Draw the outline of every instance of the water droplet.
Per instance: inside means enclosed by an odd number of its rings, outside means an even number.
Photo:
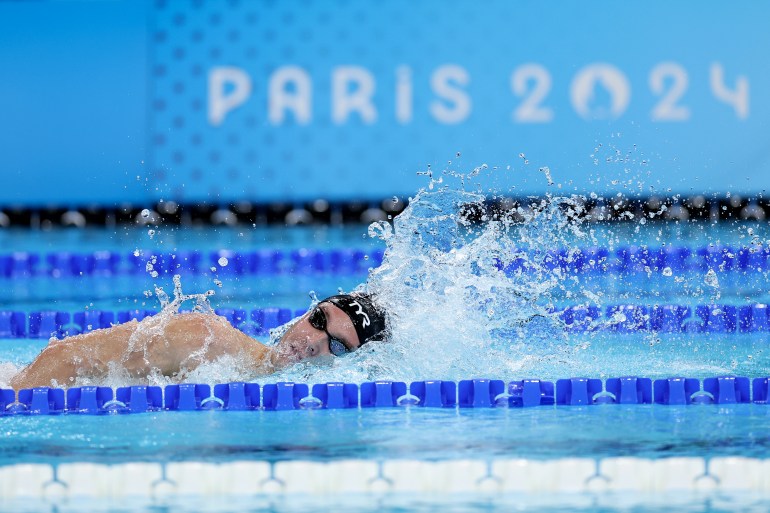
[[[147,233],[151,239],[153,238],[156,232],[153,229],[149,229]]]
[[[213,266],[210,268],[211,272],[216,272],[217,270],[218,269],[214,266]]]
[[[546,167],[542,167],[538,170],[544,174],[547,180],[549,186],[554,184],[552,183],[554,183],[552,179],[549,167],[545,166]]]
[[[713,269],[709,269],[707,273],[704,278],[704,283],[709,286],[716,288],[719,287],[719,281],[716,273]]]
[[[147,209],[143,209],[141,212],[141,217],[146,219],[150,217],[150,211]]]
[[[672,269],[669,267],[667,267],[663,269],[662,274],[665,276],[669,277],[673,275]]]
[[[218,260],[218,264],[221,266],[219,267],[223,267],[227,266],[229,262],[227,258],[225,257],[220,257]]]
[[[133,253],[134,256],[136,257],[140,256],[140,253],[139,249],[135,249]]]
[[[379,238],[380,240],[387,241],[392,235],[392,228],[390,224],[384,221],[378,221],[373,223],[369,226],[367,231],[369,237],[374,238]]]

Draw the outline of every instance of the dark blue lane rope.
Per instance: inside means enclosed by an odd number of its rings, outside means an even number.
[[[305,248],[289,250],[230,251],[223,250],[206,253],[197,251],[179,251],[168,253],[147,250],[138,252],[128,252],[98,251],[90,253],[57,252],[44,254],[21,252],[0,255],[0,278],[27,278],[33,276],[73,277],[86,276],[112,276],[144,274],[148,273],[148,262],[159,275],[181,274],[230,276],[247,275],[274,275],[304,273],[309,274],[325,273],[341,275],[364,275],[368,268],[382,264],[383,250],[345,249],[317,250]]]
[[[665,405],[767,403],[770,392],[770,378],[762,377],[751,380],[747,377],[723,376],[702,379],[677,377],[653,380],[649,378],[630,376],[603,380],[584,378],[559,379],[555,382],[530,379],[508,382],[492,379],[470,379],[457,382],[436,380],[410,382],[380,381],[357,384],[336,382],[312,385],[287,382],[264,384],[238,382],[221,384],[186,384],[159,386],[134,386],[117,388],[89,386],[65,389],[43,387],[16,391],[9,389],[0,389],[0,416],[51,414],[121,414],[154,411],[341,409],[358,408],[426,407],[443,408],[498,408],[544,406],[589,406],[603,404],[661,404]]]
[[[148,261],[158,274],[215,274],[220,276],[306,274],[364,275],[368,268],[380,265],[383,257],[383,249],[301,249],[292,250],[214,251],[206,253],[197,251],[181,251],[166,253],[148,250],[137,252],[98,251],[90,253],[57,252],[44,254],[21,252],[0,255],[0,278],[24,278],[32,276],[68,277],[129,275],[146,273]],[[754,273],[766,271],[770,260],[770,249],[761,246],[747,247],[709,246],[694,248],[675,246],[655,247],[623,246],[618,248],[585,248],[569,251],[565,249],[534,254],[499,265],[508,273],[544,269],[548,270],[559,269],[566,274],[589,274],[680,273],[690,271],[706,272],[710,269],[720,272]]]
[[[564,323],[566,329],[572,332],[595,332],[634,333],[638,332],[740,334],[770,332],[770,308],[765,304],[732,305],[726,304],[694,305],[666,304],[660,305],[616,304],[604,307],[592,306],[572,306],[554,312]],[[47,339],[51,337],[61,338],[124,323],[133,319],[141,320],[158,312],[154,310],[130,310],[126,311],[91,310],[72,313],[64,311],[36,311],[28,314],[20,311],[0,311],[0,339],[19,338]],[[269,330],[284,324],[293,318],[303,314],[306,310],[292,310],[287,308],[269,307],[256,309],[221,308],[214,310],[218,315],[222,315],[236,328],[252,336],[268,336]]]

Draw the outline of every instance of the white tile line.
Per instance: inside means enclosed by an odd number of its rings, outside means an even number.
[[[272,463],[262,461],[145,463],[133,462],[109,465],[93,463],[17,464],[0,467],[0,501],[37,500],[119,499],[133,497],[152,500],[177,497],[254,496],[332,496],[338,494],[367,494],[414,493],[440,496],[456,494],[513,494],[572,493],[603,494],[617,492],[644,494],[691,492],[705,493],[728,492],[749,492],[770,497],[770,460],[740,457],[721,457],[717,458],[683,457],[652,459],[618,457],[598,460],[583,458],[568,458],[549,460],[512,459],[485,460],[481,459],[432,461],[396,459],[391,460],[287,461]]]

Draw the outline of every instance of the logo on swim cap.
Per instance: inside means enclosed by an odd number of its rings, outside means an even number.
[[[351,301],[350,305],[355,305],[357,308],[356,312],[353,312],[356,314],[363,317],[362,327],[368,327],[370,324],[369,316],[365,313],[364,313],[362,305],[361,305],[356,301]]]
[[[387,325],[385,317],[385,311],[377,305],[370,294],[360,293],[355,293],[351,295],[343,294],[332,296],[321,301],[322,302],[328,301],[342,310],[349,318],[356,331],[360,344],[386,336]]]

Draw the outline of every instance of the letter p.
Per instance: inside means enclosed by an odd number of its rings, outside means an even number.
[[[216,126],[220,125],[228,113],[246,101],[251,93],[252,86],[250,78],[241,68],[233,67],[215,67],[210,70],[208,78],[208,119],[211,125]]]

